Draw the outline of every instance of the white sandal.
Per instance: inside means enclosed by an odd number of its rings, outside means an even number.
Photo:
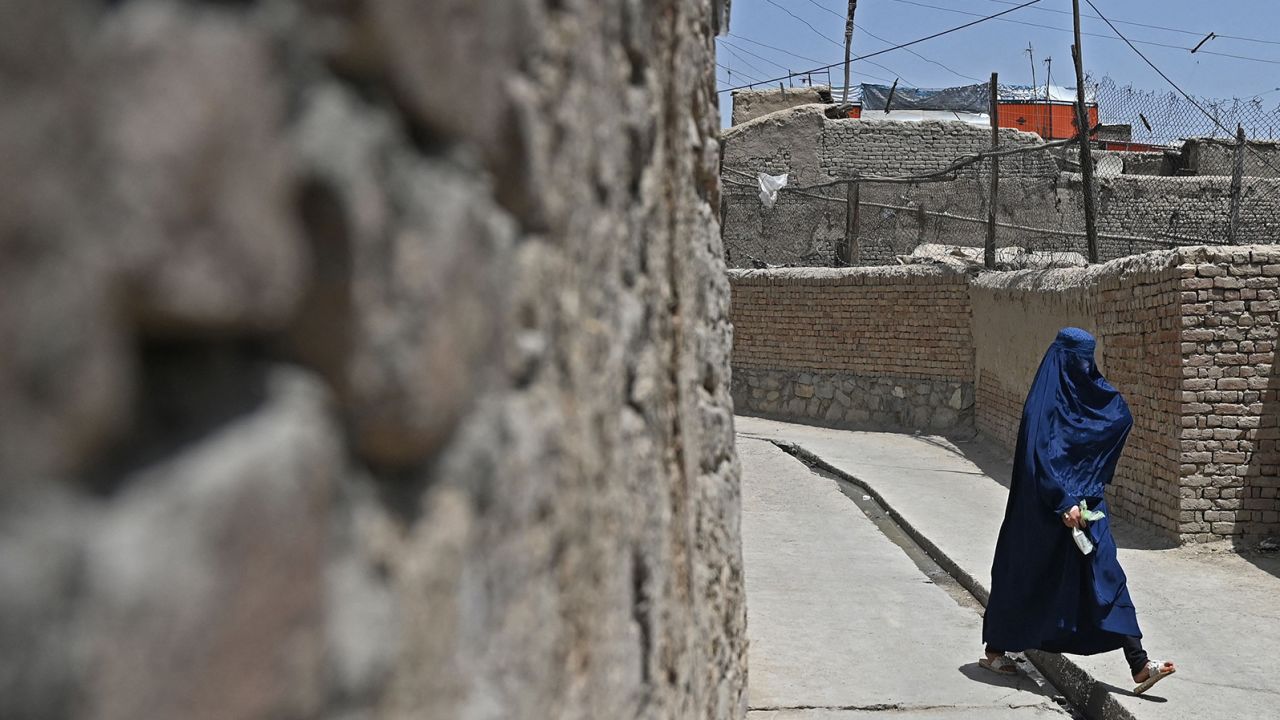
[[[1148,674],[1148,678],[1144,681],[1136,686],[1133,693],[1140,695],[1142,694],[1164,678],[1175,673],[1176,669],[1172,662],[1167,661],[1161,662],[1149,661],[1146,667]]]
[[[1003,654],[993,659],[984,656],[977,662],[980,666],[994,673],[1005,676],[1016,675],[1018,671],[1015,661],[1006,655]]]

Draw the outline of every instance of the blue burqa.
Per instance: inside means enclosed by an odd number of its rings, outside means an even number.
[[[1109,514],[1103,495],[1113,474],[1133,420],[1122,395],[1102,377],[1094,361],[1095,339],[1079,328],[1064,328],[1046,352],[1025,403],[1016,447],[1010,492],[993,562],[991,591],[984,621],[983,638],[989,648],[1005,651],[1032,649],[1090,655],[1120,648],[1122,636],[1142,637],[1106,517],[1089,524],[1086,530],[1097,549],[1085,557],[1076,546],[1061,516],[1084,499],[1090,508]]]

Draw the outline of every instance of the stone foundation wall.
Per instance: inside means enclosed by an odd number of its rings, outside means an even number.
[[[736,412],[757,416],[801,421],[835,427],[862,429],[889,429],[896,428],[945,433],[967,430],[972,427],[971,412],[974,402],[972,383],[958,381],[909,379],[901,377],[866,377],[835,372],[770,370],[736,370],[733,385]]]
[[[730,271],[734,333],[734,398],[738,410],[852,427],[896,427],[944,432],[970,428],[973,402],[972,363],[967,276],[947,270],[918,267],[817,270]]]
[[[0,718],[744,718],[746,709],[745,618],[738,526],[739,492],[729,388],[729,299],[718,230],[718,148],[712,36],[723,23],[720,0],[572,3],[471,0],[230,3],[9,1],[0,14],[0,535]]]

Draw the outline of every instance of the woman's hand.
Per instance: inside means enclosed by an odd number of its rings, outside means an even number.
[[[1065,525],[1069,528],[1082,528],[1086,527],[1087,523],[1081,516],[1080,508],[1078,505],[1072,507],[1069,511],[1063,514],[1062,518]]]

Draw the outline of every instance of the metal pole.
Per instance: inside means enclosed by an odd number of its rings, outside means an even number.
[[[858,239],[860,182],[852,181],[846,184],[846,224],[844,240],[840,249],[837,254],[837,260],[841,266],[853,266],[860,258],[860,248]]]
[[[1029,41],[1026,51],[1028,55],[1031,72],[1033,95],[1034,97],[1034,91],[1037,86],[1035,66],[1034,53],[1032,44]]]
[[[1075,68],[1077,91],[1077,130],[1080,141],[1080,162],[1084,193],[1084,204],[1088,257],[1090,264],[1099,262],[1098,254],[1095,212],[1094,180],[1089,141],[1090,127],[1087,112],[1082,59],[1081,28],[1079,0],[1073,0],[1074,43],[1072,50]]]
[[[1246,147],[1245,133],[1242,126],[1238,124],[1236,136],[1233,170],[1230,187],[1230,205],[1227,244],[1237,244],[1242,184]]]
[[[854,28],[854,20],[857,3],[857,0],[849,0],[845,32],[844,65],[844,89],[842,95],[842,103],[847,103],[850,83],[850,69],[851,47],[852,39]]]
[[[987,269],[994,269],[996,258],[995,250],[997,205],[999,174],[999,157],[991,157],[990,162],[990,186],[988,204],[987,231],[984,255],[984,264]],[[992,72],[989,87],[989,109],[991,133],[991,148],[994,152],[999,149],[998,96],[998,73]]]
[[[1047,123],[1049,137],[1045,140],[1051,140],[1056,139],[1053,130],[1053,116],[1052,103],[1050,94],[1052,61],[1051,55],[1045,61],[1047,66],[1046,79],[1045,107],[1048,118]]]

